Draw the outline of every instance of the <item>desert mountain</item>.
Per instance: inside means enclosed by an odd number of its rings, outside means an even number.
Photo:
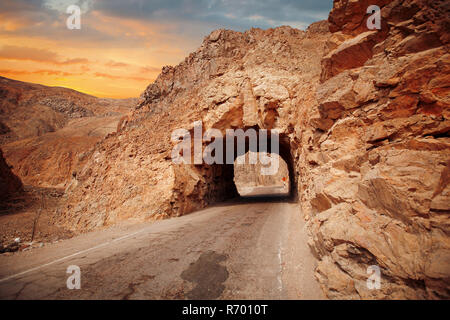
[[[4,144],[21,139],[30,138],[41,135],[48,132],[53,132],[63,127],[72,119],[91,117],[101,117],[123,115],[129,111],[130,105],[134,104],[134,99],[103,99],[92,96],[70,89],[59,87],[50,87],[42,85],[23,82],[0,77],[0,144]]]
[[[71,89],[27,83],[0,77],[0,145],[9,164],[13,166],[15,172],[25,184],[37,186],[64,186],[71,176],[75,167],[84,160],[88,151],[97,142],[108,134],[115,131],[120,120],[130,109],[135,103],[135,99],[103,99],[81,93]]]

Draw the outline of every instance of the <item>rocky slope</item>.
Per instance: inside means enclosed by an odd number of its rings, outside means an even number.
[[[119,125],[119,131],[108,136],[98,144],[84,167],[80,168],[67,190],[67,202],[59,221],[74,230],[83,231],[129,219],[144,220],[181,215],[236,194],[232,181],[232,166],[214,165],[176,165],[171,162],[171,132],[179,127],[192,131],[194,121],[202,120],[204,129],[250,128],[277,129],[281,132],[280,155],[286,160],[304,217],[311,235],[310,246],[319,259],[316,275],[329,298],[450,298],[449,182],[450,163],[449,116],[449,1],[421,0],[368,1],[336,0],[328,21],[312,24],[306,32],[287,27],[265,30],[253,29],[244,33],[218,30],[209,35],[198,50],[176,67],[165,67],[156,81],[143,93],[134,113]],[[382,30],[369,31],[365,26],[366,8],[377,3],[382,9]],[[380,266],[382,281],[380,290],[369,290],[366,285],[367,269],[371,265]]]
[[[316,272],[329,297],[370,298],[448,298],[450,294],[449,181],[450,160],[449,117],[450,88],[449,23],[449,3],[445,1],[377,1],[382,8],[383,29],[376,34],[359,29],[350,28],[348,21],[363,21],[364,6],[359,10],[342,12],[341,7],[352,6],[353,1],[336,1],[329,18],[335,36],[353,35],[324,57],[322,64],[322,82],[317,91],[316,116],[310,117],[310,126],[304,133],[302,148],[306,156],[301,158],[299,165],[303,169],[301,202],[304,212],[310,217],[311,245],[321,261]],[[378,265],[381,269],[383,282],[380,290],[366,290],[367,265]]]
[[[108,134],[115,131],[120,120],[130,109],[135,103],[135,99],[102,99],[87,95],[70,89],[46,86],[22,82],[0,77],[0,141],[6,160],[13,166],[13,170],[22,180],[26,185],[30,185],[43,187],[64,186],[74,173],[74,168],[81,165],[92,147],[102,138]]]

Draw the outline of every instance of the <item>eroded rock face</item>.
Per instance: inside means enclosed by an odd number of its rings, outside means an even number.
[[[263,163],[271,163],[268,161],[273,161],[273,165],[261,163],[261,158],[260,153],[250,151],[243,155],[242,155],[235,160],[234,167],[234,180],[238,193],[242,196],[271,195],[289,195],[290,189],[289,174],[289,170],[287,165],[280,155],[273,153],[265,153],[264,155],[267,159],[263,158]],[[269,157],[274,160],[268,160]]]
[[[450,206],[448,173],[450,169],[449,102],[448,5],[443,1],[391,1],[387,4],[380,2],[385,30],[380,31],[382,37],[354,27],[361,18],[361,11],[350,12],[339,9],[346,6],[356,6],[355,1],[337,1],[330,17],[333,31],[341,35],[351,33],[353,37],[346,40],[324,58],[322,74],[323,83],[317,91],[319,117],[313,118],[312,127],[304,133],[312,138],[302,144],[304,153],[314,153],[314,167],[304,160],[302,182],[301,203],[304,211],[310,219],[309,226],[312,235],[311,246],[320,260],[316,275],[328,296],[334,298],[449,298],[450,256],[449,221]],[[379,265],[383,278],[380,290],[369,290],[366,285],[368,265]],[[353,17],[348,22],[346,16]]]
[[[338,0],[328,22],[321,22],[314,24],[305,32],[285,27],[263,31],[254,29],[244,33],[218,30],[205,39],[201,47],[178,66],[164,68],[160,76],[142,95],[134,113],[119,127],[119,131],[102,141],[67,190],[68,199],[61,222],[74,229],[87,230],[129,219],[143,220],[182,215],[236,193],[232,183],[232,166],[176,165],[171,162],[171,131],[181,127],[193,132],[193,122],[201,120],[205,130],[210,128],[225,129],[254,127],[280,130],[283,148],[288,150],[300,204],[311,235],[310,246],[319,259],[317,277],[329,298],[450,298],[449,178],[450,174],[449,105],[449,14],[448,1],[420,0],[368,1]],[[382,31],[370,31],[365,28],[366,10],[370,3],[382,7]],[[367,266],[378,265],[382,273],[381,290],[369,290],[366,285]]]

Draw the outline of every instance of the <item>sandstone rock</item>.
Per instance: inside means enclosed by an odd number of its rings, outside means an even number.
[[[372,49],[363,66],[351,65],[330,72],[333,58],[344,64],[349,62],[340,60],[339,47],[325,58],[322,73],[325,81],[317,90],[320,117],[312,113],[316,123],[331,120],[319,139],[321,155],[328,160],[308,172],[308,177],[301,178],[307,186],[302,199],[302,208],[313,217],[309,222],[313,249],[321,258],[316,274],[329,298],[402,298],[423,299],[448,297],[450,257],[448,232],[449,228],[447,167],[450,155],[447,93],[448,81],[444,80],[449,65],[442,28],[449,21],[442,16],[449,11],[439,4],[428,1],[393,1],[382,8],[383,18],[391,30]],[[330,30],[355,35],[347,43],[359,43],[367,34],[357,26],[364,5],[362,1],[336,1],[334,10],[330,15]],[[382,290],[368,290],[365,284],[366,269],[371,263],[382,268]],[[436,17],[435,22],[424,18],[425,14]],[[439,98],[430,92],[439,92]]]
[[[118,123],[123,114],[135,103],[135,99],[101,99],[65,88],[49,87],[12,80],[0,77],[0,122],[6,130],[0,131],[0,142],[4,155],[24,184],[43,187],[63,187],[68,184],[76,167],[86,162],[86,157],[95,143],[117,129]]]

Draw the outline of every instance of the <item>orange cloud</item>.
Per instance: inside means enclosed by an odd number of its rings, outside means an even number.
[[[49,75],[66,76],[70,76],[79,75],[79,73],[63,72],[64,71],[52,70],[37,70],[33,71],[21,70],[14,70],[0,69],[0,74],[21,75]]]
[[[89,60],[85,58],[75,58],[71,59],[61,60],[58,54],[54,52],[44,49],[40,49],[29,47],[11,46],[13,45],[4,45],[0,50],[0,59],[15,60],[26,60],[38,62],[42,62],[55,64],[59,65],[80,64],[89,62]]]
[[[148,66],[144,67],[141,67],[140,70],[141,73],[159,73],[161,70],[161,68],[152,67]]]
[[[130,65],[128,63],[112,61],[107,61],[109,62],[105,63],[106,66],[115,67],[129,67]]]
[[[1,30],[9,32],[13,32],[21,29],[33,23],[33,21],[27,17],[25,16],[11,16],[4,13],[0,12],[0,30]]]
[[[61,64],[65,65],[72,64],[85,64],[89,63],[89,60],[85,58],[75,58],[73,59],[68,59],[64,61],[60,62],[56,62],[56,64]]]
[[[97,73],[99,72],[95,73],[95,76],[104,78],[113,79],[125,79],[139,81],[150,81],[148,80],[150,79],[141,77],[133,76],[122,76],[109,74],[103,73]]]
[[[22,47],[9,45],[4,45],[0,50],[0,58],[4,59],[19,60],[27,60],[43,62],[53,62],[58,59],[58,55],[54,52],[43,49],[39,49],[26,47]]]

